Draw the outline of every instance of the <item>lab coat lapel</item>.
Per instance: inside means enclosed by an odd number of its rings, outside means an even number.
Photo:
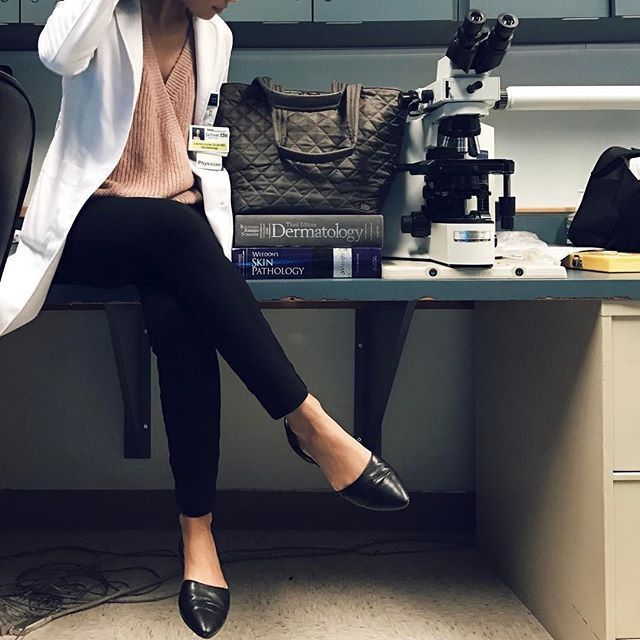
[[[210,94],[214,92],[219,93],[221,84],[226,78],[226,65],[219,62],[224,60],[225,52],[220,39],[220,32],[213,21],[207,21],[194,16],[194,34],[196,54],[196,71],[197,75],[196,102],[194,110],[194,124],[203,124]],[[233,223],[234,225],[231,203],[230,181],[226,170],[214,171],[199,168],[194,160],[189,161],[193,172],[200,180],[200,186],[203,196],[206,216],[228,259],[232,261]]]
[[[193,19],[194,35],[196,55],[196,72],[197,76],[196,91],[196,99],[194,111],[194,124],[202,124],[210,94],[213,90],[216,77],[216,67],[215,60],[210,59],[213,51],[217,51],[217,31],[211,23],[194,15]]]
[[[117,5],[115,11],[115,15],[122,37],[125,47],[133,69],[135,88],[134,94],[137,98],[141,82],[143,59],[142,22],[141,13],[140,0],[121,0]]]

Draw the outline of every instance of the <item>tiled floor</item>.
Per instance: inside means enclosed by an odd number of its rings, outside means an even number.
[[[216,637],[222,640],[482,640],[553,640],[543,627],[494,573],[473,547],[461,547],[421,553],[364,556],[354,553],[306,558],[279,558],[234,562],[241,555],[230,550],[295,546],[343,547],[385,538],[414,538],[420,535],[414,532],[298,531],[278,531],[214,530],[227,582],[231,590],[231,608],[225,626]],[[107,567],[137,566],[152,567],[162,575],[174,573],[175,577],[159,589],[143,597],[170,596],[158,602],[127,604],[107,604],[62,617],[26,635],[33,640],[126,640],[151,639],[174,640],[197,638],[182,622],[176,604],[182,577],[176,559],[142,557],[109,559]],[[62,544],[74,544],[102,550],[125,551],[160,549],[175,552],[178,530],[73,531],[28,531],[0,531],[0,555]],[[42,563],[65,561],[89,562],[89,556],[75,552],[57,552],[0,562],[0,582],[7,583],[25,568]],[[368,547],[369,553],[426,548],[427,543],[407,542]],[[116,573],[109,577],[139,584],[152,580],[152,574],[136,571],[125,576]],[[295,551],[282,549],[271,554],[314,554],[312,549]]]

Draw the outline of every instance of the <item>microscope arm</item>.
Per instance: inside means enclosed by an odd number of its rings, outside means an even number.
[[[640,110],[640,86],[528,86],[526,87],[510,87],[503,91],[501,99],[495,109],[502,110],[524,111],[533,110]]]

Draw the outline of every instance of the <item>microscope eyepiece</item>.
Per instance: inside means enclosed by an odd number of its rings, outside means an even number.
[[[486,24],[486,18],[483,12],[476,9],[472,9],[466,13],[464,20],[457,30],[455,35],[450,44],[446,55],[460,68],[468,72],[472,66],[479,46],[489,36],[489,30]]]
[[[474,68],[477,73],[485,73],[499,66],[511,45],[516,29],[519,24],[518,18],[512,14],[504,13],[499,15],[497,20],[489,35],[480,47],[474,61]]]
[[[507,44],[507,46],[510,44],[513,38],[515,29],[519,26],[519,21],[517,17],[511,14],[501,14],[498,18],[490,37],[496,40]]]
[[[486,22],[486,18],[482,11],[476,9],[472,9],[466,13],[464,20],[461,27],[465,35],[472,39],[481,31]]]
[[[498,22],[501,26],[509,28],[513,28],[517,27],[519,23],[519,19],[515,16],[511,14],[503,13],[498,16]]]

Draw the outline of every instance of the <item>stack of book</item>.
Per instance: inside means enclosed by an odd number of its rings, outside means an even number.
[[[247,279],[307,279],[330,278],[381,278],[381,256],[383,244],[384,220],[381,214],[243,214],[235,215],[234,242],[232,249],[232,261]]]

